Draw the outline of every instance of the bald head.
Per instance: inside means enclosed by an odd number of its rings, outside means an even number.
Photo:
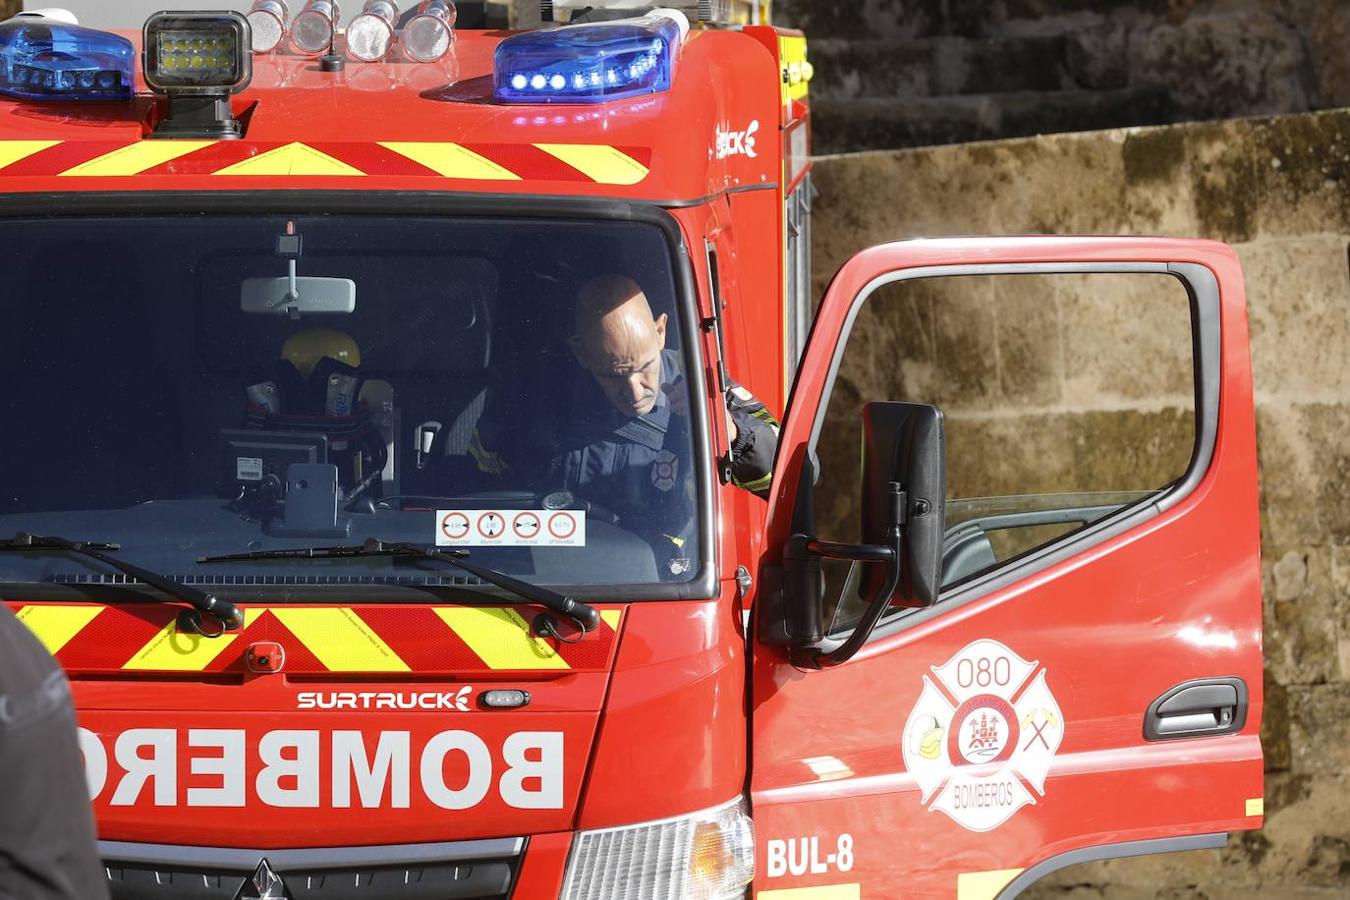
[[[661,352],[665,346],[667,315],[654,316],[641,287],[631,278],[618,275],[604,275],[586,282],[578,292],[575,324],[576,332],[568,341],[580,364],[592,374],[612,404],[627,416],[641,416],[651,411],[658,397],[662,378]]]

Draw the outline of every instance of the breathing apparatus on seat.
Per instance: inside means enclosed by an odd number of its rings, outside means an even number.
[[[345,501],[351,501],[377,485],[389,454],[383,437],[373,422],[369,406],[359,398],[365,381],[359,370],[362,356],[358,344],[346,333],[335,329],[317,328],[295,332],[284,342],[270,378],[248,385],[245,427],[267,430],[319,433],[327,435],[329,463],[336,465]]]

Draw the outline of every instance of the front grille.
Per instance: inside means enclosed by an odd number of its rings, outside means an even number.
[[[254,896],[252,877],[262,859],[284,883],[288,900],[500,900],[509,899],[523,853],[523,838],[435,844],[269,851],[99,842],[113,900],[165,898],[195,900],[234,900],[246,884],[245,898]]]

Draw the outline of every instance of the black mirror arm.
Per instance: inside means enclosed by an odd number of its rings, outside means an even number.
[[[793,664],[804,668],[821,669],[836,666],[850,659],[867,641],[876,625],[890,606],[891,598],[899,584],[901,560],[901,529],[898,524],[888,530],[889,545],[848,544],[810,539],[806,542],[806,551],[825,558],[870,563],[883,563],[888,567],[886,580],[847,639],[833,651],[826,653],[812,647],[796,647],[790,653]]]

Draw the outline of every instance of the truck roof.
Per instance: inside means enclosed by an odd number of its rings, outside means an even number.
[[[452,54],[437,64],[348,62],[341,72],[323,72],[316,59],[284,54],[255,54],[252,83],[233,99],[235,112],[246,124],[243,140],[163,140],[147,138],[162,101],[147,90],[138,71],[136,99],[129,103],[90,102],[36,103],[0,97],[0,192],[292,189],[420,190],[572,196],[584,195],[682,204],[731,189],[772,185],[780,176],[777,143],[780,76],[774,55],[755,37],[739,30],[694,30],[687,35],[670,92],[599,104],[499,104],[492,100],[492,53],[509,31],[460,31]],[[745,132],[753,120],[760,141],[725,155],[718,133]],[[141,35],[124,32],[139,48]]]

